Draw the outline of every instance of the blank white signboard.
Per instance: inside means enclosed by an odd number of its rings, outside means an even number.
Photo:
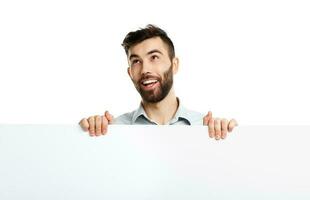
[[[90,199],[94,200],[101,199],[118,200],[122,199],[145,200],[177,200],[234,199],[238,200],[243,199],[293,199],[310,199],[310,163],[309,159],[310,147],[310,126],[250,126],[238,127],[224,140],[217,141],[209,138],[207,127],[199,126],[134,126],[110,125],[108,135],[97,137],[90,137],[77,126],[73,125],[0,125],[0,200],[15,200],[19,199],[44,200],[68,199],[81,200]]]

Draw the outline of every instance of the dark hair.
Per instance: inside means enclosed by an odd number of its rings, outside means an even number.
[[[165,31],[154,25],[150,24],[144,28],[131,32],[128,33],[124,39],[122,45],[124,48],[127,55],[128,55],[128,52],[129,48],[147,39],[155,37],[160,37],[163,41],[168,46],[168,50],[169,56],[171,60],[175,57],[175,52],[173,43]]]

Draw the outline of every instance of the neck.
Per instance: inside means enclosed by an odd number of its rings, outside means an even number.
[[[173,89],[172,87],[170,91],[168,94],[162,101],[155,103],[149,103],[142,100],[142,104],[146,113],[149,118],[158,124],[163,125],[168,123],[174,116],[178,108],[178,102]]]

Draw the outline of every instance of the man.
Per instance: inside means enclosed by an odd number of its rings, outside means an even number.
[[[135,87],[140,94],[142,100],[138,109],[129,113],[125,113],[115,119],[107,110],[103,116],[98,115],[85,118],[80,121],[80,125],[84,131],[89,131],[90,136],[99,136],[107,133],[108,124],[122,124],[167,125],[208,125],[209,137],[217,139],[223,139],[227,136],[227,132],[231,132],[236,125],[237,127],[237,122],[233,119],[229,121],[225,119],[213,118],[210,111],[205,117],[200,113],[184,108],[175,94],[173,87],[173,75],[177,73],[179,65],[179,61],[175,54],[173,43],[164,30],[152,25],[148,25],[143,29],[128,33],[124,40],[122,45],[126,53],[129,66],[127,70],[130,77]]]

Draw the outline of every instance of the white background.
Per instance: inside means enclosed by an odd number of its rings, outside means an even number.
[[[151,23],[159,26],[165,30],[175,43],[176,53],[181,62],[179,73],[175,77],[175,85],[176,93],[187,108],[206,113],[211,109],[215,116],[238,119],[239,124],[309,124],[310,98],[308,94],[310,57],[310,7],[308,1],[276,1],[272,0],[250,1],[168,1],[164,0],[150,1],[135,0],[127,1],[73,1],[65,0],[43,1],[8,1],[2,0],[0,6],[0,123],[77,123],[83,117],[103,113],[106,109],[116,116],[137,108],[140,98],[126,73],[127,63],[124,51],[120,45],[126,33]]]

